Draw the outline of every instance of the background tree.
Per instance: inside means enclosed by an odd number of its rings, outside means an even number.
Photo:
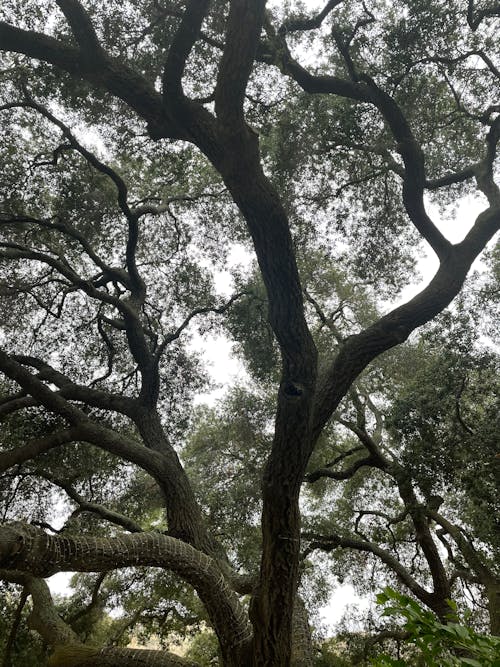
[[[361,372],[382,353],[402,343],[417,328],[437,316],[459,293],[471,265],[500,226],[500,193],[494,178],[500,128],[496,31],[499,7],[411,1],[394,3],[329,2],[316,13],[253,0],[119,3],[60,0],[52,4],[8,2],[1,11],[3,159],[1,233],[3,339],[0,366],[7,386],[0,410],[6,419],[0,460],[3,471],[26,465],[30,474],[62,489],[81,509],[99,516],[98,523],[81,521],[58,535],[28,523],[9,523],[0,528],[0,563],[4,580],[20,585],[32,601],[31,623],[54,648],[52,664],[127,664],[175,665],[183,661],[167,651],[90,647],[57,614],[42,578],[62,570],[100,573],[128,567],[151,566],[170,571],[195,590],[218,640],[223,665],[283,665],[311,663],[308,630],[297,591],[301,551],[299,496],[311,455],[322,447],[324,429]],[[267,323],[248,312],[248,320],[280,362],[262,479],[260,572],[251,579],[211,530],[180,457],[192,399],[204,382],[199,360],[187,347],[188,328],[199,319],[205,329],[247,295],[237,289],[225,302],[213,289],[213,271],[224,264],[232,243],[251,239],[265,293]],[[416,297],[381,316],[373,308],[326,347],[313,333],[318,314],[335,335],[335,318],[345,307],[333,294],[328,307],[307,290],[307,266],[318,266],[317,288],[329,289],[323,272],[348,273],[393,302],[412,266],[412,246],[424,240],[440,260],[436,275]],[[105,452],[95,468],[126,497],[139,469],[155,481],[166,516],[153,532],[140,504],[137,518],[107,507],[106,485],[94,495],[92,460],[96,447]],[[444,206],[471,191],[480,194],[484,207],[461,242],[452,245],[428,214],[424,194]],[[58,470],[59,457],[38,466],[36,458],[65,451],[74,476]],[[306,49],[317,58],[309,68],[302,65]]]

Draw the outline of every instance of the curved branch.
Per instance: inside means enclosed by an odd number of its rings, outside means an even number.
[[[163,97],[165,102],[170,105],[181,100],[184,96],[182,88],[182,78],[188,57],[200,33],[201,26],[209,7],[209,0],[190,0],[187,5],[168,52],[163,75]]]
[[[366,81],[372,100],[382,114],[398,144],[398,149],[404,162],[405,170],[403,181],[403,201],[408,215],[415,227],[421,235],[429,244],[442,261],[449,253],[451,248],[451,244],[438,229],[426,212],[423,197],[426,178],[424,154],[412,131],[408,122],[399,106],[392,97],[376,85],[375,81],[366,75],[362,75],[361,79]]]
[[[55,478],[48,474],[42,474],[41,476],[60,488],[78,505],[78,513],[88,512],[97,515],[106,521],[114,524],[120,526],[131,533],[136,533],[143,532],[142,527],[137,523],[128,517],[118,512],[109,509],[103,505],[85,500],[69,483],[63,480]]]
[[[24,445],[5,451],[0,452],[0,473],[4,472],[15,465],[19,465],[35,458],[41,454],[64,444],[77,441],[83,432],[77,427],[67,429],[58,431],[48,436],[33,439]]]
[[[305,481],[312,483],[321,478],[330,478],[336,480],[344,480],[352,478],[360,468],[368,466],[373,467],[379,467],[375,458],[370,456],[357,460],[346,469],[339,471],[334,471],[328,468],[320,468],[305,476]]]
[[[324,20],[332,10],[342,3],[345,0],[329,0],[323,9],[315,15],[309,18],[291,18],[283,23],[278,32],[280,34],[284,34],[288,32],[302,31],[306,31],[318,28],[320,27]]]
[[[500,3],[495,3],[490,7],[485,8],[481,10],[476,11],[474,5],[474,0],[468,0],[467,16],[467,20],[470,27],[475,32],[481,23],[485,18],[496,16],[500,16]]]
[[[172,570],[195,588],[204,604],[221,643],[223,651],[234,649],[251,638],[251,633],[245,611],[214,560],[186,543],[174,538],[157,533],[137,533],[132,535],[124,534],[113,538],[49,536],[43,531],[28,524],[16,523],[0,527],[0,568],[24,571],[38,577],[46,577],[61,571],[97,572],[118,568],[142,565],[160,567]]]
[[[46,643],[55,649],[50,660],[50,664],[68,667],[117,667],[140,667],[145,664],[152,667],[197,667],[197,665],[182,658],[166,651],[108,647],[102,648],[89,646],[82,644],[75,633],[62,619],[57,612],[48,586],[44,580],[19,571],[12,571],[0,570],[0,578],[23,586],[25,590],[31,597],[33,605],[33,610],[28,621],[31,628],[37,631]]]
[[[87,55],[98,60],[102,58],[104,53],[90,18],[88,14],[78,0],[56,0],[57,4],[63,13],[70,27],[74,37],[81,50]]]
[[[118,204],[128,223],[128,235],[126,247],[126,262],[129,276],[124,275],[124,272],[118,271],[118,278],[122,283],[125,276],[125,286],[132,290],[136,299],[144,300],[145,286],[136,266],[135,256],[139,235],[137,215],[133,213],[128,204],[128,189],[126,183],[117,171],[103,162],[93,153],[84,147],[76,138],[68,126],[55,116],[45,107],[34,100],[25,93],[27,97],[27,102],[18,104],[18,107],[31,108],[39,113],[60,129],[72,148],[82,155],[87,162],[95,169],[110,179],[116,187]],[[67,3],[79,6],[79,3],[72,0],[63,0]],[[109,267],[104,266],[103,270],[107,272]],[[86,247],[91,245],[85,239]]]
[[[407,586],[410,591],[427,604],[432,604],[433,594],[429,592],[425,589],[412,577],[410,573],[390,552],[367,540],[355,538],[345,538],[335,534],[326,536],[310,533],[305,533],[302,537],[310,541],[307,553],[317,549],[327,552],[331,552],[339,548],[346,549],[352,549],[372,554],[376,556],[395,573],[402,583]]]
[[[69,73],[78,79],[82,79],[106,89],[128,104],[148,123],[148,128],[152,136],[156,136],[161,127],[161,135],[179,139],[187,138],[184,131],[164,107],[161,95],[155,91],[154,86],[141,75],[122,62],[107,55],[99,59],[97,63],[90,62],[82,51],[41,33],[21,29],[2,21],[0,25],[0,50],[16,52],[51,64]]]
[[[31,397],[23,394],[22,392],[21,395],[10,397],[8,397],[0,402],[0,421],[2,421],[6,416],[23,409],[36,406],[39,403]]]
[[[220,125],[225,128],[240,128],[244,125],[243,106],[246,88],[256,54],[262,25],[264,20],[265,0],[231,0],[229,14],[227,22],[226,41],[218,72],[215,93],[215,109]]]
[[[76,383],[43,360],[33,356],[23,355],[11,355],[12,359],[22,365],[31,367],[37,370],[37,378],[55,385],[59,390],[58,395],[66,399],[81,402],[89,406],[101,409],[114,411],[133,418],[138,405],[135,399],[101,390],[94,389],[90,387]]]
[[[126,289],[130,287],[127,274],[121,269],[112,267],[104,262],[95,252],[86,237],[69,224],[59,219],[55,220],[34,218],[30,216],[6,216],[0,213],[0,225],[4,226],[11,225],[23,227],[27,224],[31,224],[42,227],[49,230],[55,230],[76,241],[80,244],[85,252],[98,268],[104,273],[122,284]],[[16,103],[15,105],[8,105],[11,107],[25,106]],[[1,109],[6,107],[0,107]]]
[[[407,303],[395,309],[361,332],[349,337],[345,340],[330,367],[320,380],[316,395],[316,407],[314,421],[314,433],[316,439],[322,429],[359,373],[374,359],[383,352],[403,342],[414,329],[426,323],[444,309],[460,291],[469,269],[473,261],[500,227],[500,206],[485,209],[478,217],[473,227],[461,243],[453,247],[453,252],[443,261],[434,277],[426,288]]]
[[[172,342],[177,339],[186,328],[194,317],[201,314],[214,313],[221,314],[227,311],[240,297],[248,294],[248,292],[244,291],[235,294],[223,305],[219,307],[203,307],[197,308],[190,312],[189,314],[176,330],[166,336],[158,347],[155,353],[155,358],[158,362],[165,348]]]

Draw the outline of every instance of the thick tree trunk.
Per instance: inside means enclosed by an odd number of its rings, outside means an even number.
[[[500,582],[496,582],[487,586],[485,590],[488,602],[488,607],[490,618],[490,631],[492,635],[500,636]]]

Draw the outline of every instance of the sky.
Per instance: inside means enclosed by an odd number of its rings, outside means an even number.
[[[212,404],[217,399],[222,397],[229,386],[233,385],[245,378],[245,370],[232,352],[233,344],[223,335],[206,334],[203,336],[193,334],[192,348],[202,351],[212,380],[217,386],[209,392],[198,396],[196,402]],[[473,224],[475,218],[482,207],[482,202],[468,197],[461,202],[454,217],[443,216],[434,208],[429,205],[429,211],[439,228],[451,242],[455,243],[461,240]],[[340,585],[334,589],[329,603],[322,611],[321,615],[328,630],[333,630],[333,624],[339,621],[348,604],[356,603],[365,608],[370,604],[368,599],[357,596],[352,585]],[[394,304],[388,304],[388,309],[410,299],[427,284],[437,268],[437,260],[431,250],[427,252],[423,251],[419,258],[418,269],[421,277],[418,282],[407,287]],[[66,594],[71,573],[58,573],[47,580],[53,593]],[[232,295],[233,288],[230,272],[220,272],[215,277],[217,291],[224,296]],[[246,264],[252,259],[250,254],[241,248],[236,247],[230,257],[230,265]],[[321,7],[324,3],[317,0],[307,0],[306,4],[313,9]],[[62,519],[62,508],[56,509],[56,514]]]
[[[207,393],[199,394],[194,402],[213,405],[215,401],[222,398],[229,388],[245,380],[246,374],[244,367],[233,353],[233,345],[229,339],[221,334],[215,335],[208,333],[203,336],[194,333],[191,347],[198,351],[202,351],[208,372],[215,387]],[[453,244],[462,240],[469,230],[478,214],[484,208],[484,203],[471,197],[465,197],[458,205],[454,217],[441,216],[438,210],[428,205],[428,211],[440,229]],[[361,609],[367,609],[373,601],[368,598],[357,595],[351,584],[338,584],[332,591],[329,603],[320,610],[320,616],[325,632],[333,633],[335,624],[339,622],[349,605],[356,605]],[[388,309],[407,301],[420,291],[429,281],[437,269],[439,263],[431,249],[427,253],[423,247],[418,263],[419,280],[406,288],[394,304],[388,304]],[[245,267],[252,261],[253,255],[241,246],[236,246],[229,255],[228,268]],[[70,593],[69,584],[71,573],[59,573],[47,580],[52,592],[65,595]],[[221,296],[228,297],[234,292],[230,271],[222,271],[215,275],[216,289]],[[55,512],[54,525],[58,528],[64,521],[64,512],[62,504]],[[477,259],[476,266],[481,262]]]

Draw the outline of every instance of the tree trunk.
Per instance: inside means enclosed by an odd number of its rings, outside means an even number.
[[[488,601],[488,607],[490,618],[490,631],[492,635],[500,636],[500,582],[496,582],[486,587],[486,594]]]
[[[314,663],[314,654],[307,610],[301,597],[296,595],[292,623],[293,632],[292,639],[292,667],[311,667]]]

